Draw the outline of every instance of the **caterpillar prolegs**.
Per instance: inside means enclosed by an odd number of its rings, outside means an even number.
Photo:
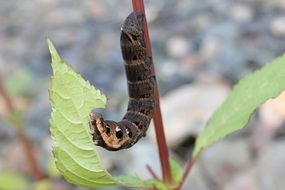
[[[151,58],[147,56],[142,25],[144,14],[142,13],[138,13],[132,12],[126,19],[121,29],[120,45],[121,45],[122,56],[124,60],[125,69],[128,83],[129,99],[127,111],[121,121],[117,122],[109,120],[105,120],[100,114],[90,114],[90,121],[89,123],[94,144],[102,147],[106,149],[114,151],[128,148],[134,145],[139,139],[145,135],[153,115],[154,107],[154,91],[155,79],[151,72],[151,66],[152,62]]]

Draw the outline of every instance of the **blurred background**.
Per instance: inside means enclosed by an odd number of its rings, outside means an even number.
[[[58,174],[53,164],[51,152],[52,143],[49,130],[50,104],[48,99],[51,71],[50,58],[46,42],[47,38],[51,39],[64,60],[105,94],[108,99],[107,110],[99,110],[107,119],[120,120],[127,107],[127,88],[119,41],[121,23],[132,10],[131,0],[87,0],[83,1],[57,0],[1,0],[0,5],[0,81],[2,85],[0,99],[0,183],[3,189],[8,189],[9,184],[19,184],[19,188],[28,181],[28,188],[72,190],[82,189],[69,184]],[[167,140],[172,156],[184,164],[190,157],[196,136],[202,130],[212,113],[225,99],[235,83],[244,76],[258,69],[285,51],[285,3],[281,0],[176,0],[146,0],[145,5],[149,28],[157,77],[161,96],[161,104]],[[285,93],[276,99],[268,101],[255,113],[247,127],[204,151],[187,179],[184,189],[201,190],[283,190],[285,186],[284,178],[285,174]],[[147,163],[159,174],[160,168],[154,131],[152,124],[146,137],[130,149],[114,153],[98,148],[106,166],[113,175],[135,175],[145,178],[151,177],[145,167]],[[31,159],[31,153],[36,159],[36,166]],[[35,181],[42,178],[46,179],[41,184]]]

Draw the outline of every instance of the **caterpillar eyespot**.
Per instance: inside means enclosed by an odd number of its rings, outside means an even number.
[[[90,131],[95,145],[100,146],[108,150],[116,151],[129,148],[135,144],[139,139],[145,135],[153,115],[155,105],[154,98],[154,86],[156,83],[155,78],[151,73],[151,66],[152,62],[151,58],[147,56],[143,30],[142,27],[142,22],[144,17],[144,13],[138,13],[132,12],[126,19],[121,29],[121,34],[120,41],[122,54],[125,64],[126,78],[127,76],[129,95],[129,101],[127,111],[122,120],[118,122],[106,120],[99,114],[95,114],[91,113],[89,120]]]

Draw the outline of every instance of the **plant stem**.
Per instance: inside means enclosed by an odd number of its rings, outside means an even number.
[[[176,190],[180,190],[185,181],[193,166],[196,160],[199,155],[198,153],[197,156],[193,158],[193,156],[188,162],[185,170],[179,184],[178,185],[175,189]]]
[[[156,107],[154,111],[153,121],[154,121],[155,130],[158,147],[160,160],[161,164],[163,179],[163,180],[166,184],[170,184],[172,183],[172,179],[169,162],[169,157],[164,131],[161,113],[160,104],[159,93],[157,83],[156,84],[154,88],[154,95]],[[152,57],[152,52],[149,35],[147,23],[146,18],[143,23],[143,28],[147,54],[150,57]],[[132,0],[133,8],[134,12],[142,12],[145,14],[144,4],[144,0]],[[152,65],[152,72],[155,77],[155,71],[153,63]]]
[[[157,176],[156,174],[153,170],[150,165],[147,164],[146,167],[147,169],[154,179],[159,180],[158,174]]]
[[[15,129],[17,135],[20,140],[26,154],[27,159],[31,168],[32,169],[34,178],[38,181],[44,178],[44,176],[39,168],[37,164],[36,159],[32,150],[33,150],[32,144],[31,143],[25,133],[23,129],[23,127],[19,122],[15,122],[14,121],[13,126]],[[2,95],[5,104],[9,113],[10,114],[16,113],[15,112],[16,110],[10,97],[6,91],[4,86],[3,83],[1,76],[0,77],[0,95]]]

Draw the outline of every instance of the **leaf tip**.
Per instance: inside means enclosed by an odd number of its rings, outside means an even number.
[[[47,38],[47,42],[49,50],[51,55],[52,63],[59,62],[60,62],[61,59],[56,49],[51,41]]]

